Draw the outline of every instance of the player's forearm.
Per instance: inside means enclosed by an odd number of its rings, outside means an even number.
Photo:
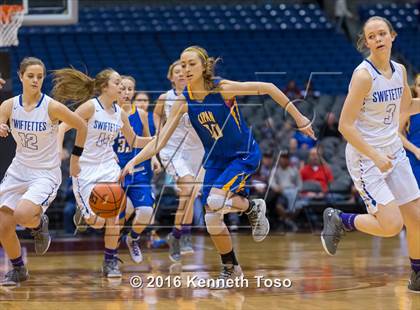
[[[86,123],[82,121],[76,129],[77,130],[76,134],[75,143],[76,146],[83,147],[85,143],[87,135],[87,127]]]
[[[297,120],[303,116],[300,112],[284,93],[273,84],[269,83],[267,83],[265,87],[267,88],[266,93],[274,100],[292,116],[294,120]]]
[[[135,165],[139,164],[151,158],[155,155],[160,151],[157,141],[156,137],[152,137],[153,140],[144,147],[140,153],[135,156],[133,160]]]
[[[136,148],[142,148],[146,146],[149,142],[153,140],[153,137],[148,137],[136,136],[134,142],[133,147]]]
[[[377,155],[378,153],[375,148],[369,145],[363,138],[360,133],[355,127],[354,125],[348,125],[340,124],[339,129],[340,132],[343,136],[345,140],[349,143],[361,153],[369,158],[373,160]]]

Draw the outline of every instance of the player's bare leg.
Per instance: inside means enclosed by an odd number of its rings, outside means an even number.
[[[0,281],[0,286],[14,286],[21,282],[27,280],[29,276],[21,255],[21,248],[19,240],[16,233],[16,223],[14,218],[13,211],[8,208],[4,207],[0,209],[0,242],[5,252],[9,258],[13,267],[10,271],[6,273],[5,277]]]
[[[47,215],[43,213],[42,207],[28,200],[23,199],[18,202],[16,209],[14,211],[14,216],[16,223],[24,227],[31,228],[32,232],[31,233],[34,238],[35,244],[35,251],[38,255],[42,255],[46,253],[49,247],[51,242],[51,237],[48,228],[49,220]]]

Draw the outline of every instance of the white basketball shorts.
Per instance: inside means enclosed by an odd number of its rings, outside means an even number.
[[[373,214],[377,213],[377,204],[386,205],[395,200],[398,205],[403,205],[420,197],[420,192],[405,151],[401,144],[397,145],[378,149],[383,154],[392,155],[396,158],[392,162],[393,166],[388,172],[382,173],[372,160],[358,152],[353,146],[347,143],[346,152],[346,161],[348,170],[358,191],[363,199],[369,213]]]
[[[173,156],[174,150],[165,150],[160,152],[160,157],[163,165],[166,172],[167,173],[176,179],[189,175],[194,177],[197,176],[201,166],[204,154],[204,149],[200,147],[200,148],[189,150],[178,150]]]
[[[23,199],[28,200],[42,207],[44,213],[45,212],[56,196],[62,180],[60,166],[52,169],[36,169],[24,166],[13,161],[6,172],[4,177],[0,184],[0,207],[7,207],[14,211],[19,200]]]

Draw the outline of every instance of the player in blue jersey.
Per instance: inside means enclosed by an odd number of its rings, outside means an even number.
[[[156,131],[154,119],[154,112],[153,110],[149,110],[150,98],[147,92],[143,91],[136,91],[135,94],[133,98],[133,102],[137,108],[142,110],[146,112],[149,124],[149,129],[151,136],[154,136]]]
[[[412,88],[412,104],[408,113],[401,113],[400,124],[401,139],[407,152],[407,157],[409,158],[412,169],[415,177],[420,188],[420,111],[418,108],[420,105],[420,73],[416,75],[414,84]]]
[[[260,242],[265,238],[269,231],[269,224],[265,214],[266,209],[265,202],[261,199],[250,200],[246,198],[248,191],[247,183],[250,177],[258,168],[261,157],[261,152],[251,132],[245,123],[236,101],[236,96],[251,95],[268,95],[276,101],[280,106],[284,107],[295,120],[299,129],[304,133],[315,137],[309,120],[301,114],[289,99],[273,83],[255,82],[239,82],[216,79],[214,73],[215,59],[208,56],[207,51],[199,46],[190,46],[183,51],[180,58],[183,72],[188,84],[186,88],[173,107],[167,121],[160,134],[151,142],[132,160],[128,163],[122,172],[122,176],[133,172],[136,165],[146,160],[161,150],[170,138],[183,114],[188,113],[191,123],[201,140],[205,150],[203,162],[206,171],[204,179],[202,200],[206,205],[206,213],[205,218],[207,229],[221,257],[223,267],[215,288],[225,288],[228,279],[236,279],[242,276],[242,271],[235,256],[229,231],[223,221],[223,214],[231,212],[245,212],[248,216],[252,229],[252,234],[255,241]]]
[[[153,196],[151,183],[153,175],[150,159],[140,164],[135,167],[135,173],[126,177],[122,184],[128,198],[126,212],[120,213],[120,220],[124,221],[124,217],[128,219],[130,210],[129,206],[134,207],[135,213],[131,230],[125,239],[126,244],[129,250],[132,260],[136,263],[140,263],[143,259],[139,243],[139,236],[151,221],[153,214],[154,196]],[[118,100],[118,105],[128,114],[129,122],[137,136],[150,136],[147,113],[145,111],[136,108],[132,101],[135,91],[135,79],[130,76],[122,76],[120,84],[120,92]],[[133,157],[139,153],[141,149],[131,147],[124,135],[120,132],[114,144],[114,150],[117,154],[119,167],[124,167]],[[154,156],[153,161],[154,170],[158,172],[160,165]]]

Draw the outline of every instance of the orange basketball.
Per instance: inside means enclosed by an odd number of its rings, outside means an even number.
[[[95,214],[103,218],[111,218],[116,216],[124,210],[126,206],[126,197],[124,191],[118,183],[99,183],[95,185],[92,191],[89,199],[89,203],[92,210]]]

